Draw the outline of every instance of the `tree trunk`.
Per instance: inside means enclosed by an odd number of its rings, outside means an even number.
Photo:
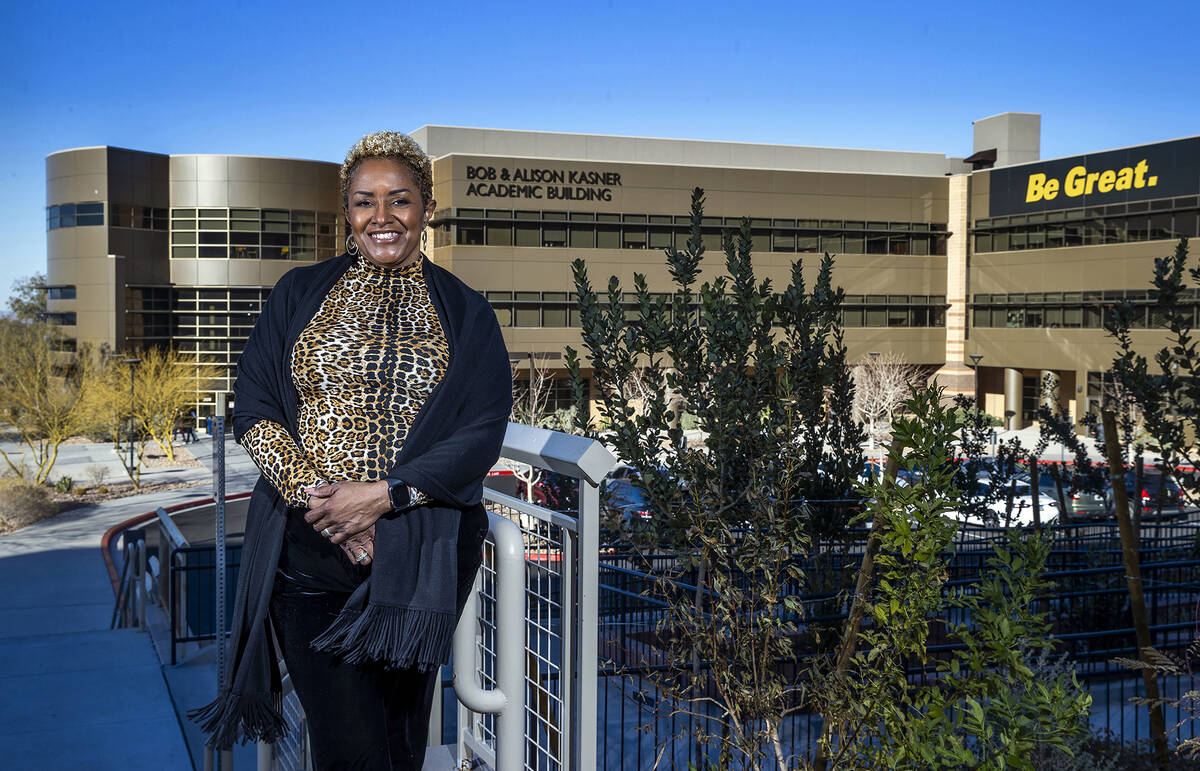
[[[1152,646],[1146,612],[1135,531],[1130,516],[1129,502],[1124,480],[1125,474],[1117,432],[1115,416],[1105,409],[1102,413],[1112,485],[1115,511],[1118,521],[1132,613],[1140,659],[1148,666],[1142,670],[1148,704],[1150,725],[1158,767],[1164,767],[1169,757],[1162,703],[1157,703],[1159,696],[1157,677],[1150,667],[1149,652]],[[1140,487],[1134,493],[1140,496]]]
[[[874,516],[870,535],[865,548],[862,562],[857,573],[854,597],[850,613],[845,623],[835,662],[835,675],[845,674],[854,655],[861,625],[867,606],[867,596],[873,577],[875,556],[879,550],[881,539],[879,533],[880,521]],[[813,765],[814,771],[826,771],[828,762],[823,745],[832,739],[833,721],[827,717],[823,722],[816,756]],[[892,443],[882,485],[889,486],[893,483],[898,472],[899,459],[902,451],[902,441],[896,437]]]

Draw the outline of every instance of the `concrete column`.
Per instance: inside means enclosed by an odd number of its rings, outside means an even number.
[[[937,383],[945,387],[947,398],[956,394],[973,395],[975,388],[974,372],[966,365],[967,310],[969,272],[968,267],[969,239],[969,174],[956,174],[948,179],[948,231],[946,265],[946,300],[948,307],[946,313],[944,364],[935,375]]]
[[[1061,396],[1060,393],[1060,378],[1057,372],[1050,370],[1041,370],[1040,375],[1040,384],[1041,404],[1052,410],[1057,410]]]
[[[1004,373],[1004,390],[1005,428],[1009,430],[1018,430],[1023,427],[1021,418],[1023,378],[1021,369],[1005,368]]]

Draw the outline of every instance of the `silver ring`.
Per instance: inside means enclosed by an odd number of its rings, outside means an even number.
[[[369,556],[366,550],[362,550],[355,560],[356,563],[361,563],[365,561]]]
[[[333,535],[327,526],[321,531],[321,535],[327,538],[332,538]]]

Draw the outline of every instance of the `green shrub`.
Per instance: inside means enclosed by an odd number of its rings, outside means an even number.
[[[64,475],[58,479],[54,486],[56,490],[62,493],[69,493],[75,485],[71,477]]]
[[[45,486],[30,484],[15,478],[0,479],[0,533],[8,533],[53,515],[58,511],[57,503],[51,500],[49,491]]]

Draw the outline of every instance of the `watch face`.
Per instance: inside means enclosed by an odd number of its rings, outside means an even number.
[[[396,509],[400,508],[406,503],[405,499],[407,490],[405,485],[401,484],[396,484],[389,487],[389,495],[392,507]]]

